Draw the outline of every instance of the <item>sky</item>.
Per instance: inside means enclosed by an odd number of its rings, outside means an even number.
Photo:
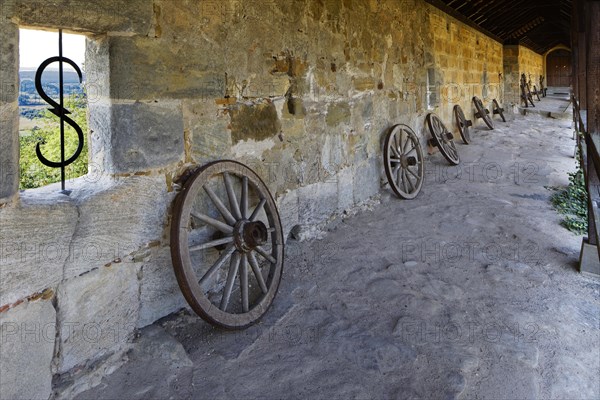
[[[47,59],[54,56],[58,56],[58,32],[53,32],[24,29],[20,29],[20,68],[38,68],[41,63]],[[81,35],[75,35],[63,33],[63,55],[71,59],[81,68],[85,59],[85,36]],[[54,63],[48,68],[58,68],[58,63]]]

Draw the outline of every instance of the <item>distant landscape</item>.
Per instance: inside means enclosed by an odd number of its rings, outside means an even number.
[[[42,99],[35,87],[36,69],[20,69],[20,84],[19,103],[20,115],[19,130],[20,152],[20,189],[26,189],[40,187],[60,180],[60,169],[46,167],[38,160],[35,151],[37,144],[41,142],[43,155],[53,161],[60,161],[60,139],[59,118],[47,111],[52,107]],[[70,116],[80,127],[87,134],[87,109],[85,93],[76,73],[69,68],[64,70],[63,81],[65,108],[70,111]],[[58,103],[59,97],[59,75],[58,70],[46,69],[42,77],[42,86],[46,94]],[[72,178],[87,174],[87,145],[84,145],[83,151],[78,159],[72,164],[67,167],[67,177]],[[67,125],[65,129],[65,148],[66,154],[73,154],[79,142],[74,129]]]
[[[39,96],[35,87],[35,81],[36,69],[28,68],[19,70],[20,82],[19,103],[21,119],[20,120],[20,128],[21,134],[27,134],[32,129],[39,126],[41,122],[39,119],[50,106]],[[63,74],[64,88],[64,94],[65,98],[76,96],[78,97],[85,96],[83,87],[79,82],[78,74],[69,68],[64,70]],[[52,98],[58,101],[59,95],[59,73],[58,69],[46,69],[42,76],[42,85],[44,92]]]
[[[20,83],[19,106],[25,106],[45,104],[37,92],[35,86],[35,81],[36,69],[22,69],[19,71]],[[46,94],[53,98],[59,96],[59,71],[52,69],[46,69],[42,76],[42,85]],[[63,72],[64,90],[65,96],[73,94],[83,94],[83,89],[78,77],[77,73],[69,69],[65,69]]]

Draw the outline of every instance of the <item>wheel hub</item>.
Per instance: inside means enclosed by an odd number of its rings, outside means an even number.
[[[265,244],[268,239],[268,230],[264,223],[260,221],[251,222],[246,220],[242,220],[237,223],[234,229],[234,242],[238,250],[242,252],[248,252],[253,250],[257,247]]]

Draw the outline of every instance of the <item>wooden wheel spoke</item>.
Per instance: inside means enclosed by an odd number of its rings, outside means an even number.
[[[258,254],[259,254],[268,261],[273,264],[277,262],[277,260],[268,253],[263,247],[259,246],[258,245],[255,249]]]
[[[411,192],[415,190],[415,187],[408,174],[407,170],[405,170],[404,173],[404,175],[409,186],[409,191]]]
[[[403,147],[402,148],[402,154],[404,154],[405,156],[407,149],[408,145],[412,142],[410,138],[407,133],[407,135],[406,140]]]
[[[231,259],[230,266],[224,291],[219,308],[223,311],[226,311],[231,295],[236,277],[238,273],[240,262],[240,255],[236,252]]]
[[[233,227],[224,223],[220,221],[203,214],[191,212],[191,216],[225,233],[231,234],[233,231]]]
[[[241,216],[244,220],[245,219],[247,218],[248,210],[248,178],[249,177],[245,176],[242,179],[242,186],[241,207]]]
[[[248,262],[246,254],[242,254],[241,259],[240,283],[240,287],[242,303],[242,309],[245,313],[249,311],[249,297],[248,293],[249,289],[248,280]]]
[[[406,173],[404,169],[402,169],[402,173],[401,176],[403,189],[405,193],[410,193],[410,190],[407,182]]]
[[[231,180],[229,173],[223,172],[223,177],[230,205],[230,208],[234,216],[237,220],[241,219],[241,213],[240,209]]]
[[[250,218],[249,217],[249,221],[253,222],[258,216],[258,215],[263,208],[266,203],[266,199],[262,198],[259,203],[254,210]]]
[[[248,255],[248,260],[255,276],[261,290],[265,295],[268,291],[268,290],[266,285],[261,271],[255,256],[254,252],[250,252]]]
[[[203,188],[208,195],[211,199],[211,200],[225,220],[228,224],[233,225],[236,223],[236,220],[227,208],[217,196],[212,189],[211,190],[206,184]]]
[[[401,155],[398,151],[396,146],[392,146],[388,147],[390,148],[392,152],[395,157],[401,157]]]
[[[413,172],[410,168],[407,168],[408,173],[410,173],[412,175],[418,180],[420,179],[418,175]]]
[[[223,251],[218,259],[204,275],[198,283],[203,284],[209,280],[212,276],[224,263],[233,253],[235,250],[234,244],[231,244]]]
[[[201,250],[215,247],[220,245],[227,244],[233,242],[233,237],[227,237],[223,238],[207,242],[202,244],[192,246],[188,249],[191,251],[197,251]]]
[[[450,147],[454,157],[457,158],[458,156],[458,152],[456,148],[453,143],[452,147],[451,145]]]

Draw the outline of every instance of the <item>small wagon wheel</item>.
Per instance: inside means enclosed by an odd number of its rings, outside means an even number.
[[[529,108],[527,93],[526,95],[525,89],[523,84],[522,83],[520,84],[521,96],[520,94],[521,102],[525,105],[523,106]]]
[[[536,96],[538,101],[540,101],[541,100],[539,95],[539,91],[537,89],[535,85],[533,87],[533,91],[532,93]]]
[[[391,126],[386,136],[384,146],[384,165],[387,178],[392,189],[398,197],[405,199],[413,199],[419,194],[424,180],[424,173],[423,152],[417,136],[410,127],[402,124]]]
[[[504,110],[503,107],[502,109],[496,99],[493,99],[493,114],[499,114],[502,119],[503,122],[506,122],[506,120],[503,114]]]
[[[460,162],[459,156],[454,142],[452,133],[448,131],[443,123],[438,116],[433,113],[429,113],[426,118],[428,126],[432,136],[432,139],[429,144],[438,147],[443,156],[453,165],[458,165]]]
[[[535,107],[533,100],[525,74],[523,73],[521,76],[520,80],[521,98],[524,103],[524,107],[528,107],[530,102],[532,107]]]
[[[258,321],[270,307],[277,292],[282,273],[284,251],[283,232],[276,205],[267,187],[254,171],[242,164],[234,161],[218,161],[206,165],[195,172],[188,178],[174,205],[171,229],[171,254],[176,277],[184,297],[195,312],[210,323],[227,329],[242,329]]]
[[[533,101],[533,97],[528,84],[525,84],[526,93],[526,97],[529,102],[532,106],[533,107],[535,107],[535,105]]]
[[[470,136],[469,127],[473,125],[471,120],[467,120],[461,107],[458,104],[454,106],[454,113],[456,122],[458,126],[459,132],[461,136],[464,143],[469,144],[471,140]]]
[[[473,100],[475,106],[477,111],[474,117],[483,119],[483,120],[488,127],[489,129],[493,130],[493,122],[489,115],[489,110],[485,109],[480,99],[476,96],[474,96],[472,100]]]

